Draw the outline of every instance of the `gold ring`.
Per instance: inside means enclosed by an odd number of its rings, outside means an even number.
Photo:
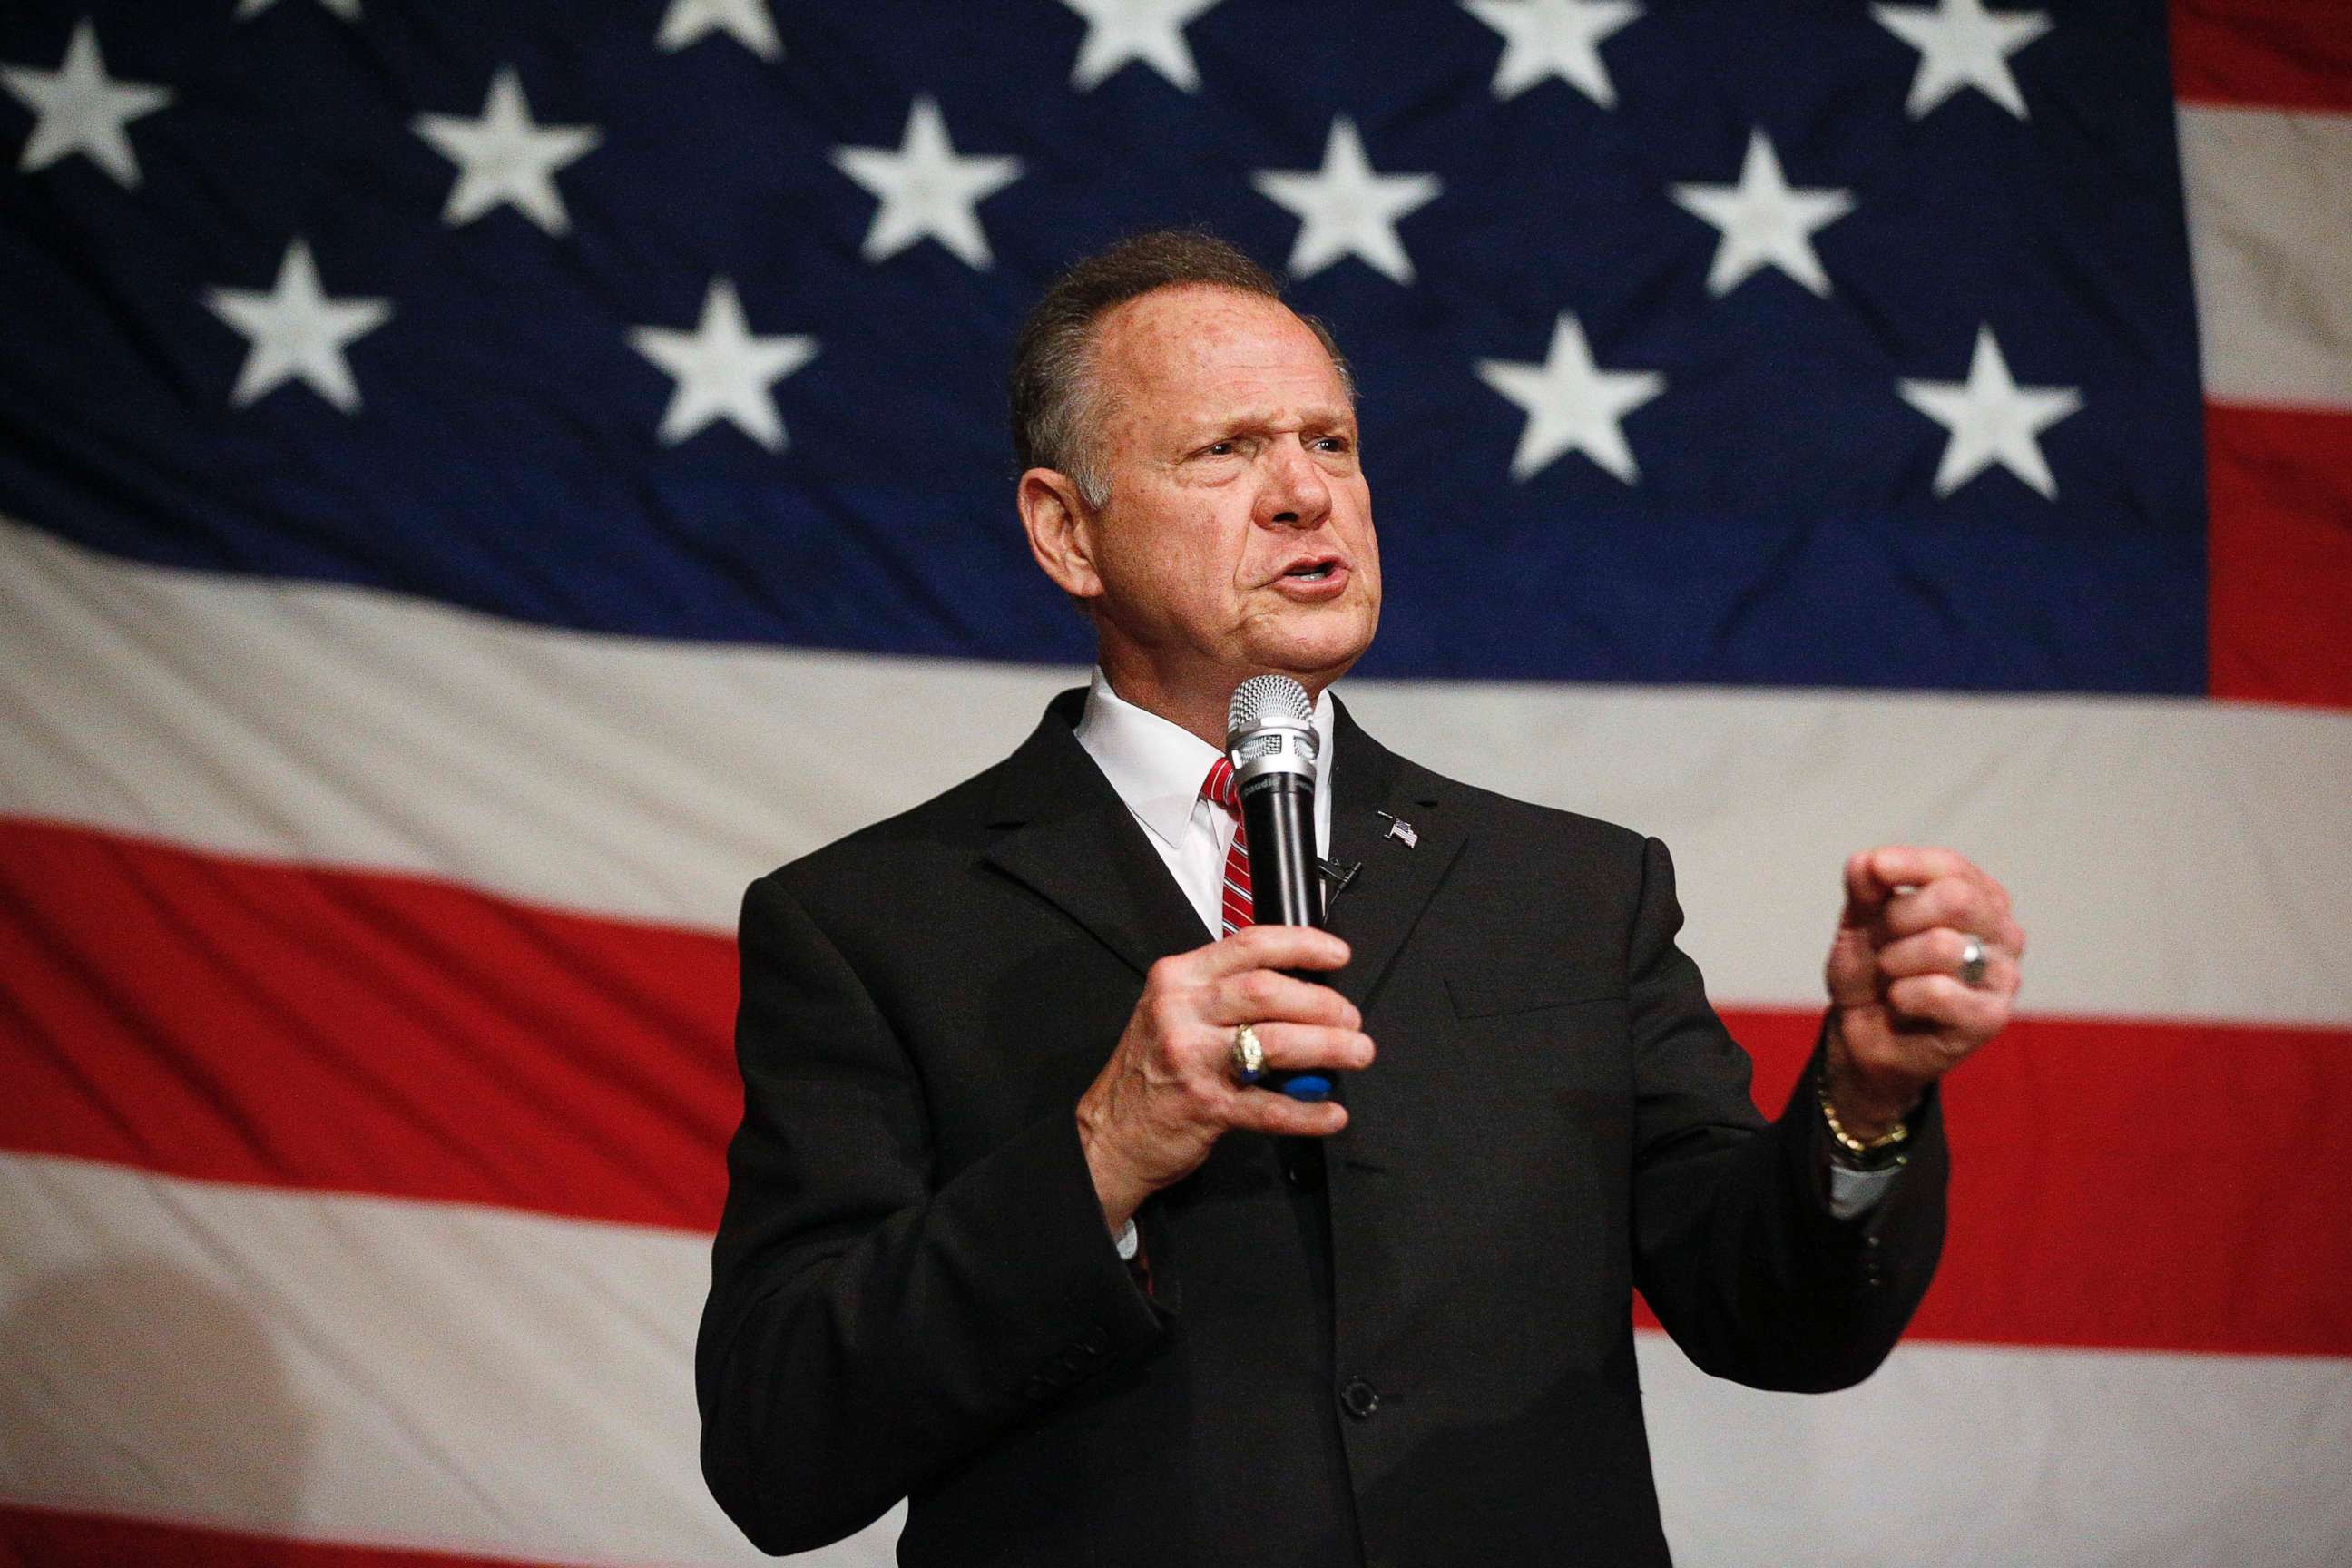
[[[1231,1058],[1236,1079],[1244,1085],[1255,1083],[1263,1076],[1265,1061],[1263,1046],[1253,1026],[1245,1022],[1235,1028],[1231,1051]]]

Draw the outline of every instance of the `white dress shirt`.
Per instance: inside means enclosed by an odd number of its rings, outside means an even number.
[[[1099,767],[1161,857],[1213,938],[1221,933],[1223,871],[1237,824],[1223,809],[1200,797],[1201,787],[1223,752],[1174,723],[1118,697],[1097,667],[1076,734],[1079,744]],[[1328,855],[1332,803],[1333,750],[1333,700],[1328,689],[1318,698],[1313,721],[1318,741],[1315,819],[1318,854]]]

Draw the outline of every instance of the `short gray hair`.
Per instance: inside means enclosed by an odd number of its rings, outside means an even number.
[[[1119,304],[1166,287],[1202,286],[1229,289],[1282,302],[1281,289],[1272,275],[1235,246],[1202,229],[1167,229],[1135,235],[1074,264],[1052,283],[1031,310],[1017,338],[1010,381],[1011,430],[1017,471],[1042,467],[1070,475],[1088,506],[1099,509],[1109,500],[1109,479],[1101,463],[1100,441],[1106,416],[1094,374],[1099,321]],[[1349,366],[1324,322],[1300,312],[1299,318],[1324,345],[1351,404],[1356,394]]]

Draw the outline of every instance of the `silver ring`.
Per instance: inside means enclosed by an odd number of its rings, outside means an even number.
[[[1958,968],[1958,977],[1969,987],[1979,987],[1983,984],[1989,966],[1989,955],[1987,946],[1978,938],[1971,936],[1965,942]]]
[[[1252,1024],[1244,1023],[1235,1027],[1231,1051],[1231,1058],[1237,1081],[1244,1085],[1255,1083],[1264,1074],[1265,1059],[1261,1042]]]

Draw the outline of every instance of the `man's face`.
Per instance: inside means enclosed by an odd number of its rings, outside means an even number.
[[[1329,356],[1315,334],[1279,301],[1227,289],[1192,286],[1158,290],[1120,305],[1105,321],[1098,342],[1099,453],[1112,492],[1092,531],[1103,594],[1096,602],[1107,659],[1141,660],[1160,687],[1224,693],[1247,675],[1279,670],[1318,688],[1344,672],[1366,649],[1376,627],[1381,594],[1377,547],[1353,410]]]

